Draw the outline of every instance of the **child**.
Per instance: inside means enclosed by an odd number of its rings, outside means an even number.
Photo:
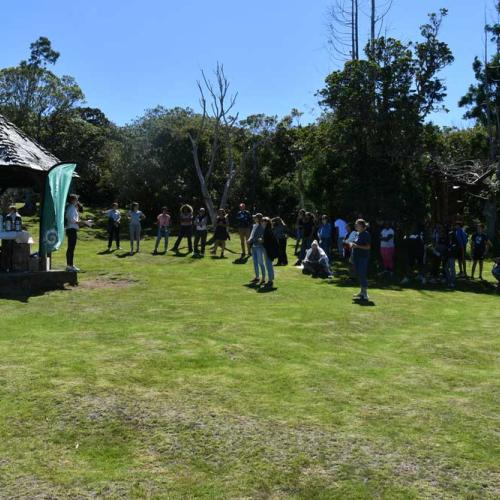
[[[171,219],[167,207],[162,207],[162,213],[157,216],[157,222],[158,228],[156,241],[155,246],[153,253],[155,256],[158,252],[158,247],[160,242],[163,237],[164,239],[164,252],[166,253],[168,249],[169,230]]]
[[[330,262],[331,259],[332,237],[332,226],[327,215],[323,215],[321,218],[321,222],[318,229],[318,234],[320,247],[324,250]]]
[[[214,256],[216,253],[219,246],[221,249],[221,254],[220,258],[223,259],[224,258],[224,254],[226,242],[229,238],[228,229],[228,220],[226,212],[222,207],[218,211],[216,221],[216,225],[214,233],[214,246],[211,252]]]
[[[383,274],[388,274],[392,276],[394,269],[395,241],[395,232],[388,221],[383,222],[383,227],[380,233],[380,254],[382,259],[383,267]]]
[[[277,266],[284,266],[288,265],[287,250],[286,252],[287,244],[287,237],[286,226],[283,220],[279,217],[275,217],[272,221],[273,229],[273,233],[278,243],[278,247]]]
[[[187,204],[183,204],[180,209],[180,224],[178,237],[173,247],[173,251],[177,253],[178,249],[183,237],[186,237],[188,241],[188,252],[191,253],[192,251],[192,239],[193,217],[193,208]]]
[[[484,233],[485,225],[481,223],[477,225],[477,230],[472,236],[471,241],[472,257],[473,261],[471,275],[471,279],[474,279],[475,272],[477,264],[479,263],[479,279],[483,280],[482,274],[483,270],[483,262],[486,254],[491,245],[488,236]]]
[[[130,244],[130,255],[134,255],[133,247],[135,241],[136,245],[136,251],[138,254],[140,250],[141,228],[141,221],[145,219],[145,215],[139,209],[139,204],[136,202],[132,202],[131,209],[128,213],[129,222]]]
[[[204,256],[207,237],[208,231],[208,219],[205,208],[201,207],[194,221],[195,227],[194,252],[194,256]],[[201,253],[199,250],[199,244],[201,240]]]
[[[121,213],[118,208],[118,203],[114,202],[112,205],[111,209],[107,210],[101,213],[108,216],[107,217],[108,245],[107,249],[109,253],[111,250],[113,239],[116,243],[116,249],[119,250],[120,248],[120,231]]]
[[[265,282],[265,271],[264,256],[265,252],[263,244],[264,233],[263,216],[261,213],[257,213],[254,217],[255,224],[254,224],[248,241],[252,249],[252,260],[253,260],[255,276],[251,283],[256,285],[259,281],[262,286]],[[259,279],[261,275],[263,279]]]

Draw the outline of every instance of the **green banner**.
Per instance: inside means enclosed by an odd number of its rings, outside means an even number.
[[[41,230],[42,248],[42,253],[47,254],[53,252],[59,249],[64,239],[66,201],[76,164],[62,164],[54,167],[50,170],[47,176],[45,186],[44,206],[42,212]]]

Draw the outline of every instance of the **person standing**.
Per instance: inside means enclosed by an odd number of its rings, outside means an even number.
[[[353,297],[356,299],[369,300],[368,293],[368,283],[367,279],[369,259],[370,258],[371,240],[370,234],[367,230],[367,225],[366,221],[362,219],[358,219],[355,224],[357,235],[355,240],[352,244],[352,255],[353,263],[360,283],[361,291]]]
[[[118,203],[114,202],[109,210],[104,211],[103,214],[107,216],[108,245],[107,251],[110,253],[113,241],[115,241],[117,250],[121,249],[120,248],[120,231],[121,213],[118,207]]]
[[[243,259],[246,255],[250,255],[251,251],[248,243],[248,239],[250,235],[251,231],[252,223],[252,217],[250,213],[246,208],[245,203],[240,203],[239,210],[236,215],[236,224],[238,232],[240,238],[241,248],[241,258]]]
[[[138,254],[140,250],[141,228],[141,222],[145,217],[144,213],[139,210],[139,205],[137,202],[133,202],[130,209],[128,213],[129,223],[130,245],[130,255],[134,254],[133,248],[135,242],[136,246],[136,251]]]
[[[195,229],[194,248],[194,256],[204,256],[205,250],[208,231],[208,217],[205,208],[201,207],[199,210],[197,215],[194,220]],[[201,241],[201,252],[199,247]]]
[[[303,223],[303,231],[300,252],[298,260],[296,263],[297,266],[301,265],[302,262],[305,257],[306,251],[309,249],[314,238],[314,231],[315,223],[313,214],[307,211],[304,216]]]
[[[264,233],[263,237],[264,257],[264,262],[267,272],[268,281],[264,284],[268,288],[273,288],[274,276],[273,260],[278,257],[278,243],[273,233],[271,221],[268,217],[263,217]]]
[[[343,249],[344,239],[347,233],[347,222],[339,216],[334,222],[335,231],[335,235],[337,246],[338,251],[341,259],[344,257],[343,253]]]
[[[78,196],[75,194],[69,194],[68,202],[65,213],[65,224],[67,240],[68,240],[66,255],[66,262],[67,264],[66,271],[78,272],[80,269],[74,265],[74,254],[77,242],[77,236],[80,225],[80,217]]]
[[[331,261],[331,257],[332,239],[333,229],[329,219],[326,214],[321,217],[321,222],[318,228],[318,234],[320,247],[321,247],[327,256],[329,261]],[[343,244],[342,247],[343,250]]]
[[[219,208],[216,219],[216,225],[214,233],[214,246],[211,252],[214,256],[216,254],[218,246],[221,248],[221,252],[220,259],[224,258],[224,254],[226,242],[229,238],[228,227],[228,218],[225,209]]]
[[[457,242],[457,257],[459,268],[459,277],[467,278],[466,263],[466,249],[468,240],[468,236],[461,222],[457,222],[455,226],[455,238]]]
[[[162,213],[157,216],[157,226],[158,224],[157,234],[154,251],[152,252],[155,256],[158,252],[159,243],[163,237],[164,240],[164,252],[166,253],[168,249],[168,245],[170,226],[171,218],[168,212],[168,208],[164,206],[162,209]]]
[[[255,221],[250,236],[248,240],[252,248],[252,260],[253,260],[255,276],[251,283],[256,284],[260,282],[262,286],[265,282],[265,277],[266,275],[264,259],[265,252],[263,244],[264,238],[263,216],[261,213],[257,213],[254,217]]]
[[[450,230],[447,235],[447,244],[446,249],[444,253],[444,269],[445,277],[448,288],[454,289],[456,285],[456,271],[455,264],[460,255],[460,247],[459,242],[457,238],[457,232],[454,230]]]
[[[273,232],[276,239],[278,243],[278,247],[277,266],[284,266],[288,265],[287,250],[287,235],[286,226],[283,220],[279,216],[272,219]]]
[[[178,249],[183,237],[186,237],[188,244],[188,253],[191,253],[193,249],[192,246],[192,240],[193,218],[193,208],[187,204],[183,204],[180,209],[180,220],[179,233],[176,241],[172,250],[177,253]]]
[[[384,221],[382,229],[380,232],[380,254],[382,259],[383,269],[383,274],[388,274],[392,276],[394,271],[395,243],[395,232],[388,221]]]
[[[491,246],[491,243],[488,237],[484,232],[485,228],[484,224],[480,223],[477,227],[477,231],[473,234],[471,239],[472,253],[473,265],[472,263],[471,279],[474,279],[475,272],[478,262],[479,264],[479,279],[483,281],[483,275],[482,277],[484,259],[488,250]]]

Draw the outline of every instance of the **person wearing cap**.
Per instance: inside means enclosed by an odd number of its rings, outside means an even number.
[[[252,217],[250,213],[246,208],[245,203],[240,203],[239,210],[236,215],[236,225],[240,239],[241,247],[241,258],[243,258],[247,255],[250,255],[250,247],[248,241],[251,232],[252,224]]]

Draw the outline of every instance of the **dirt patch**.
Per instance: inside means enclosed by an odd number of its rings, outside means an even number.
[[[71,288],[74,290],[81,289],[88,289],[92,290],[107,289],[125,288],[133,285],[138,283],[138,281],[133,279],[120,277],[99,277],[95,278],[91,278],[80,281],[78,287]]]

